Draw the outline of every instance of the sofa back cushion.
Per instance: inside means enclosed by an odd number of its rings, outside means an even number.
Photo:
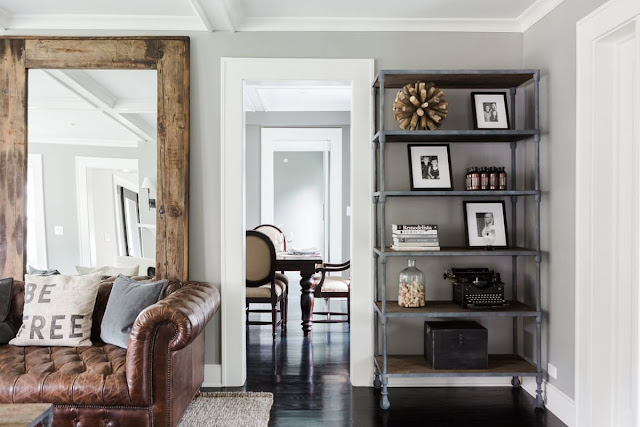
[[[163,292],[168,284],[168,280],[152,281],[139,281],[120,275],[114,282],[104,315],[101,328],[101,338],[103,342],[126,348],[133,325],[137,317],[144,309],[160,300],[163,296]]]
[[[92,316],[101,276],[100,272],[91,275],[79,276],[69,276],[61,275],[47,276],[25,275],[24,306],[22,324],[15,337],[9,344],[19,346],[91,346],[91,336]]]
[[[102,321],[115,277],[111,277],[103,279],[99,285],[92,317],[93,321],[91,335],[91,341],[95,343],[101,343],[100,334],[101,336],[101,325]],[[11,298],[10,311],[7,320],[15,335],[22,323],[22,319],[24,303],[24,282],[14,280],[12,289]],[[173,293],[182,287],[184,284],[180,282],[172,281],[165,288],[163,294],[163,298]],[[135,277],[136,280],[142,280],[149,279],[149,277]]]

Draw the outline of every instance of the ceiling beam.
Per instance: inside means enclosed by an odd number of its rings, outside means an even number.
[[[212,26],[209,18],[204,10],[201,5],[199,0],[187,0],[190,5],[206,29],[209,32],[214,31]]]
[[[106,115],[140,138],[146,141],[156,141],[157,137],[156,131],[150,132],[148,126],[140,127],[137,120],[132,121],[130,116],[121,114],[116,108],[117,102],[117,98],[84,72],[77,70],[47,70],[42,71],[84,99]]]

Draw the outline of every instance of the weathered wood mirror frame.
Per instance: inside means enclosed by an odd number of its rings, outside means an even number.
[[[24,277],[26,261],[26,219],[27,137],[27,72],[29,68],[52,69],[157,69],[158,104],[157,123],[158,177],[157,186],[156,237],[156,273],[158,277],[184,281],[188,279],[189,200],[190,85],[189,68],[189,37],[0,37],[0,277]]]

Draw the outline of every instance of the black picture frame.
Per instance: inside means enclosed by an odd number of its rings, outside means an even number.
[[[449,190],[453,190],[453,185],[449,144],[433,145],[435,144],[408,144],[408,151],[409,170],[411,190],[416,191]],[[434,160],[437,160],[436,171],[431,165]],[[437,172],[437,177],[434,177],[434,172]],[[423,162],[428,160],[428,164]]]
[[[509,241],[506,214],[505,202],[500,200],[494,201],[486,201],[463,201],[463,211],[465,230],[465,240],[467,248],[505,248],[509,247]],[[486,233],[485,228],[488,226],[480,223],[480,218],[485,217],[490,212],[492,215],[494,241],[487,240],[490,235]]]
[[[510,129],[510,120],[508,112],[508,106],[506,92],[471,92],[471,102],[474,130],[501,129]],[[490,109],[493,104],[493,111],[484,111],[488,106]],[[495,113],[495,119],[493,115]]]

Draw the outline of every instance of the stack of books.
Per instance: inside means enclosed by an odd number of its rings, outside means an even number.
[[[397,251],[440,251],[438,232],[438,226],[425,224],[413,225],[402,225],[392,224],[392,233],[393,243],[390,249]]]

